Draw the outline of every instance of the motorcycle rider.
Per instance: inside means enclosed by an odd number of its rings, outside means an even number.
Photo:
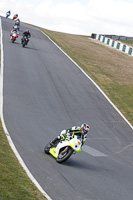
[[[11,10],[7,11],[6,16],[7,19],[11,14],[11,11],[9,11]]]
[[[18,34],[16,28],[13,28],[11,31],[10,36],[11,36],[13,32],[17,34],[17,38],[18,36]]]
[[[17,17],[17,19],[15,19],[15,25],[21,26],[20,25],[20,21]]]
[[[16,14],[13,16],[13,20],[17,18],[18,16],[18,14]]]
[[[82,139],[82,145],[83,145],[87,138],[87,134],[90,128],[88,124],[84,123],[80,126],[74,126],[71,128],[61,131],[60,135],[55,138],[55,139],[51,141],[51,145],[53,145],[61,140],[63,140],[68,139],[68,140],[73,138],[75,134],[76,135],[77,135],[81,137]]]
[[[28,38],[31,37],[30,31],[29,30],[25,30],[27,31],[23,32],[22,36],[24,37],[22,39],[21,37],[21,42],[22,44],[25,36]],[[29,39],[28,40],[29,42]]]
[[[16,29],[17,30],[17,34],[19,34],[19,26],[18,25],[14,25],[13,28],[14,29]]]

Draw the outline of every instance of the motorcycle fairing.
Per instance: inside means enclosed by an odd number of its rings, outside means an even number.
[[[75,151],[76,152],[82,151],[81,150],[81,140],[80,140],[76,137],[75,136],[72,140],[68,141],[70,145]]]
[[[56,148],[51,148],[49,152],[50,153],[56,158],[57,158],[57,155]]]
[[[55,157],[56,158],[57,158],[60,150],[61,149],[64,147],[70,146],[73,150],[74,149],[75,152],[80,152],[81,150],[81,140],[80,140],[75,136],[74,138],[70,140],[66,140],[59,143],[57,143],[59,144],[55,147],[50,148],[49,153]]]
[[[60,143],[57,145],[57,146],[50,149],[49,152],[51,154],[56,158],[58,157],[59,151],[61,148],[68,146],[70,146],[68,142],[69,141],[64,141]]]

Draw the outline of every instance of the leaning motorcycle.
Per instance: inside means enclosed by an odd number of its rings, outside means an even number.
[[[17,14],[13,16],[13,20],[17,18],[18,16],[18,14]]]
[[[10,38],[12,42],[13,44],[18,36],[18,34],[14,32],[11,34],[11,38]]]
[[[24,46],[27,45],[29,41],[28,37],[24,36],[24,38],[22,40],[22,47],[26,47]]]
[[[10,13],[7,13],[6,16],[6,20],[10,15]]]
[[[57,162],[60,163],[61,163],[65,161],[69,158],[70,158],[71,155],[81,151],[82,143],[82,138],[80,136],[74,135],[73,138],[66,138],[68,139],[58,141],[54,144],[51,142],[50,142],[45,146],[44,151],[46,154],[50,154],[55,157]]]
[[[20,25],[14,25],[13,28],[17,30],[18,32],[20,27],[18,26]]]

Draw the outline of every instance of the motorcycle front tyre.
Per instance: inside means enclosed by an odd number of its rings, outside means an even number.
[[[68,149],[67,154],[63,157],[61,158],[59,157],[61,152],[59,154],[56,160],[58,163],[61,163],[67,160],[73,153],[73,149],[70,147],[68,147]]]
[[[14,43],[15,39],[12,39],[12,43]]]

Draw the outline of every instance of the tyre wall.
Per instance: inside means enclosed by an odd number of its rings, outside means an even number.
[[[131,56],[133,56],[133,47],[131,46],[129,46],[120,42],[121,41],[116,41],[112,39],[111,39],[99,34],[97,34],[96,37],[96,39],[104,43],[105,43],[105,44],[117,49],[118,50],[119,50]]]

